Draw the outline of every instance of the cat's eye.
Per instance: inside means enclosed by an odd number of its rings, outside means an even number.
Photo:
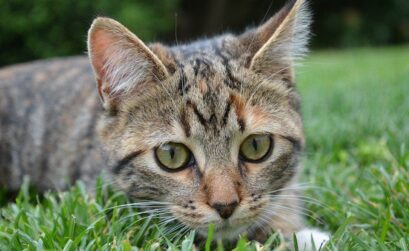
[[[241,144],[239,152],[240,156],[244,161],[256,163],[260,162],[264,160],[271,154],[273,146],[273,140],[271,135],[265,134],[255,134],[247,137]]]
[[[179,171],[191,165],[194,160],[191,152],[184,144],[172,142],[163,144],[155,149],[155,156],[157,161],[162,168],[170,172],[175,171]]]

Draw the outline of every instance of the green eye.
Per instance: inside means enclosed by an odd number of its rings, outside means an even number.
[[[260,162],[262,161],[271,154],[273,146],[273,141],[271,136],[269,135],[259,134],[255,134],[247,137],[242,143],[240,147],[240,157],[246,161],[251,162]]]
[[[158,147],[155,151],[155,156],[161,167],[168,171],[178,171],[184,168],[189,166],[193,160],[192,155],[189,149],[184,145],[180,143],[169,142]]]

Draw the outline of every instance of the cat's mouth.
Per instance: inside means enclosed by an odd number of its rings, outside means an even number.
[[[254,228],[261,224],[259,217],[262,212],[261,209],[265,207],[266,203],[260,203],[258,210],[250,211],[247,206],[238,207],[230,217],[226,219],[217,214],[215,210],[206,211],[202,209],[200,217],[193,218],[197,215],[190,214],[193,217],[186,217],[186,214],[182,214],[178,207],[175,207],[173,212],[180,223],[187,226],[192,229],[194,229],[203,237],[208,236],[210,224],[214,226],[214,234],[215,238],[233,240],[237,239],[240,234],[248,234],[252,232]]]

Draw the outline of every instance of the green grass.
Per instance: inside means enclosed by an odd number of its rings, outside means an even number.
[[[408,250],[409,244],[409,100],[409,47],[398,48],[354,50],[342,52],[328,52],[316,54],[305,64],[300,73],[300,90],[303,95],[305,124],[308,143],[305,165],[305,181],[325,188],[308,190],[307,194],[325,203],[329,207],[325,209],[313,205],[309,207],[324,223],[323,227],[335,233],[329,249],[352,250]]]
[[[330,250],[409,250],[409,51],[409,47],[382,49],[364,49],[345,51],[326,51],[313,54],[299,71],[298,83],[303,99],[303,109],[308,146],[305,157],[302,181],[307,184],[306,195],[314,198],[321,203],[307,203],[310,225],[330,231],[333,235],[326,248]],[[91,198],[79,184],[67,192],[57,194],[49,193],[41,197],[29,193],[25,186],[16,200],[0,209],[0,250],[39,250],[52,249],[75,250],[79,249],[102,250],[191,250],[194,233],[171,236],[164,234],[164,229],[158,226],[158,219],[138,215],[134,209],[114,207],[127,202],[123,195],[106,189],[97,188],[95,197]],[[275,233],[265,244],[247,242],[244,236],[233,248],[237,250],[254,250],[261,245],[266,251],[280,244],[281,236]],[[209,239],[202,249],[213,250]],[[218,242],[217,249],[222,250],[224,245]]]

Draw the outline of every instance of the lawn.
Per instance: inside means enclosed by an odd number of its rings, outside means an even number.
[[[305,191],[308,220],[310,225],[324,229],[332,233],[332,239],[325,248],[332,250],[409,250],[409,47],[358,49],[343,51],[323,51],[312,54],[298,71],[298,86],[303,98],[303,111],[308,146],[305,154],[302,181]],[[37,250],[54,249],[75,250],[79,249],[100,250],[191,250],[195,233],[174,229],[173,234],[166,234],[170,227],[161,223],[159,219],[138,213],[136,209],[117,206],[127,202],[123,195],[112,191],[99,183],[95,197],[89,197],[80,184],[63,193],[48,193],[40,197],[29,192],[25,185],[15,201],[0,208],[0,250]],[[281,237],[274,233],[267,242],[262,244],[246,241],[245,236],[234,247],[238,250],[270,250],[275,246],[282,251]],[[222,251],[224,244],[218,243],[217,248]],[[215,248],[205,244],[204,250]]]

